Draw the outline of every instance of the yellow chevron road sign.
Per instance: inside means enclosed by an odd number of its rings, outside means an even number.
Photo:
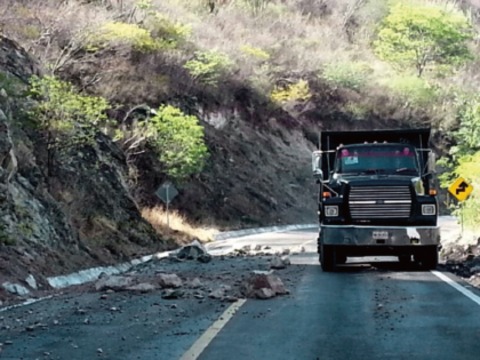
[[[467,199],[473,190],[473,186],[468,183],[464,178],[460,177],[457,179],[449,186],[448,191],[459,201],[463,201]]]

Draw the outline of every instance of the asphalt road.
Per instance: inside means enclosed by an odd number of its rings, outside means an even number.
[[[310,232],[273,234],[248,237],[233,241],[234,246],[244,246],[249,243],[263,245],[268,244],[278,251],[286,243],[297,249],[304,248],[307,252],[291,258],[294,264],[309,264],[292,298],[277,298],[269,302],[249,300],[213,339],[200,355],[200,359],[423,359],[478,359],[480,352],[480,291],[460,282],[453,275],[436,271],[419,271],[413,266],[409,269],[399,265],[396,258],[388,257],[352,258],[335,273],[325,273],[320,270],[315,252],[316,229]],[[454,217],[442,217],[441,224],[444,237],[457,236],[460,230]],[[229,240],[220,245],[225,250]]]
[[[0,311],[0,359],[18,360],[23,359],[129,359],[203,359],[201,360],[310,359],[478,359],[480,352],[480,291],[460,282],[452,274],[400,267],[395,258],[351,259],[335,273],[325,273],[321,271],[315,251],[316,229],[308,231],[294,231],[254,235],[215,243],[208,247],[214,253],[228,252],[234,248],[268,246],[274,251],[286,249],[296,252],[291,258],[295,283],[288,287],[292,294],[268,300],[241,300],[231,305],[217,300],[199,301],[193,299],[163,300],[158,293],[139,294],[113,293],[103,300],[99,293],[67,294],[26,306]],[[455,223],[444,224],[447,231],[454,231]]]
[[[430,272],[400,271],[391,263],[382,263],[380,269],[354,266],[337,273],[324,273],[315,265],[308,268],[293,298],[277,298],[268,302],[249,300],[201,354],[200,359],[359,359],[478,359],[480,352],[480,306]]]

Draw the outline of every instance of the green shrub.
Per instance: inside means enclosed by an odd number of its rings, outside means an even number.
[[[454,180],[460,176],[465,178],[475,188],[480,188],[480,97],[473,95],[464,94],[457,96],[452,105],[456,107],[457,119],[459,125],[457,130],[450,132],[454,145],[450,147],[448,155],[442,157],[438,162],[445,170],[439,177],[442,187],[448,188]],[[463,210],[456,208],[455,212],[458,216],[463,211],[463,216],[464,224],[472,228],[479,228],[480,222],[480,198],[475,192],[463,203]]]
[[[385,80],[385,85],[391,90],[393,94],[412,105],[417,106],[425,106],[431,104],[436,100],[437,94],[436,88],[423,79],[413,75],[401,75],[401,74]]]
[[[365,85],[371,70],[367,64],[362,62],[333,62],[325,65],[322,74],[322,78],[335,87],[348,88],[358,90]]]
[[[166,167],[168,175],[175,179],[182,179],[194,174],[199,173],[203,168],[208,154],[208,150],[205,144],[203,128],[199,123],[198,119],[194,116],[184,114],[180,109],[167,105],[159,108],[154,117],[151,118],[147,126],[149,137],[149,141],[155,148],[160,160]]]
[[[193,78],[207,85],[216,86],[221,76],[225,74],[233,64],[227,55],[216,51],[205,51],[203,52],[196,52],[193,59],[186,62],[184,66]]]
[[[271,99],[275,102],[281,103],[285,102],[294,101],[305,101],[309,99],[312,95],[307,81],[301,79],[295,83],[289,84],[285,86],[277,87],[272,91],[271,95]]]
[[[165,171],[172,179],[180,181],[190,176],[201,172],[208,156],[208,150],[205,143],[203,127],[199,123],[198,119],[194,116],[184,114],[180,109],[169,105],[162,106],[156,111],[144,105],[133,108],[147,110],[147,116],[141,115],[137,118],[133,115],[133,124],[121,133],[119,129],[114,141],[119,141],[125,152],[127,159],[145,151],[148,144],[158,157],[159,161],[165,166]]]
[[[46,76],[41,78],[32,76],[29,94],[35,101],[30,113],[31,117],[39,122],[40,128],[46,131],[51,143],[57,143],[61,142],[69,145],[92,141],[95,128],[108,125],[108,119],[105,112],[109,107],[108,102],[103,98],[79,94],[70,83],[62,81],[52,76]]]
[[[111,45],[117,46],[122,45],[130,46],[137,50],[145,52],[151,52],[162,48],[162,43],[153,38],[148,30],[142,28],[138,25],[120,22],[110,22],[105,24],[99,29],[97,33],[91,35],[87,49],[93,51]]]
[[[262,49],[257,47],[255,47],[248,45],[244,45],[240,47],[240,51],[244,54],[255,59],[255,60],[262,61],[266,61],[270,59],[270,54]]]
[[[137,0],[135,4],[140,10],[146,11],[148,12],[149,10],[150,12],[153,7],[152,1],[150,0]]]
[[[473,96],[461,101],[457,107],[457,117],[460,121],[460,127],[455,133],[455,137],[457,144],[453,150],[461,155],[466,154],[470,154],[476,151],[480,151],[480,96]]]
[[[365,119],[369,113],[370,109],[367,105],[360,103],[353,102],[349,102],[345,104],[344,109],[353,119]]]
[[[440,176],[442,186],[447,187],[459,174],[458,169],[461,162],[469,162],[469,157],[480,151],[480,97],[464,95],[458,96],[451,104],[456,107],[456,117],[458,124],[458,129],[450,132],[450,136],[454,143],[449,149],[448,155],[443,157],[439,160],[438,164],[447,170]]]
[[[192,32],[191,26],[179,23],[171,20],[166,16],[158,12],[154,12],[145,20],[146,26],[150,31],[151,36],[154,38],[158,45],[158,47],[164,49],[175,48],[186,41]]]

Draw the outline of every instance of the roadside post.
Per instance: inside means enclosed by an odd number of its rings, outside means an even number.
[[[169,227],[169,205],[172,200],[178,195],[178,191],[172,183],[168,181],[167,181],[162,184],[159,187],[155,192],[155,195],[166,204],[167,222],[167,227]]]
[[[464,226],[464,201],[469,197],[473,190],[473,186],[467,182],[463,177],[459,177],[450,185],[448,189],[449,193],[455,197],[461,204],[461,230],[463,236]]]

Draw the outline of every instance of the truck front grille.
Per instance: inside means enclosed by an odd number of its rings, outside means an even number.
[[[410,190],[408,186],[357,186],[350,189],[349,201],[350,213],[352,220],[359,220],[384,219],[393,218],[406,218],[410,217],[412,202]]]

